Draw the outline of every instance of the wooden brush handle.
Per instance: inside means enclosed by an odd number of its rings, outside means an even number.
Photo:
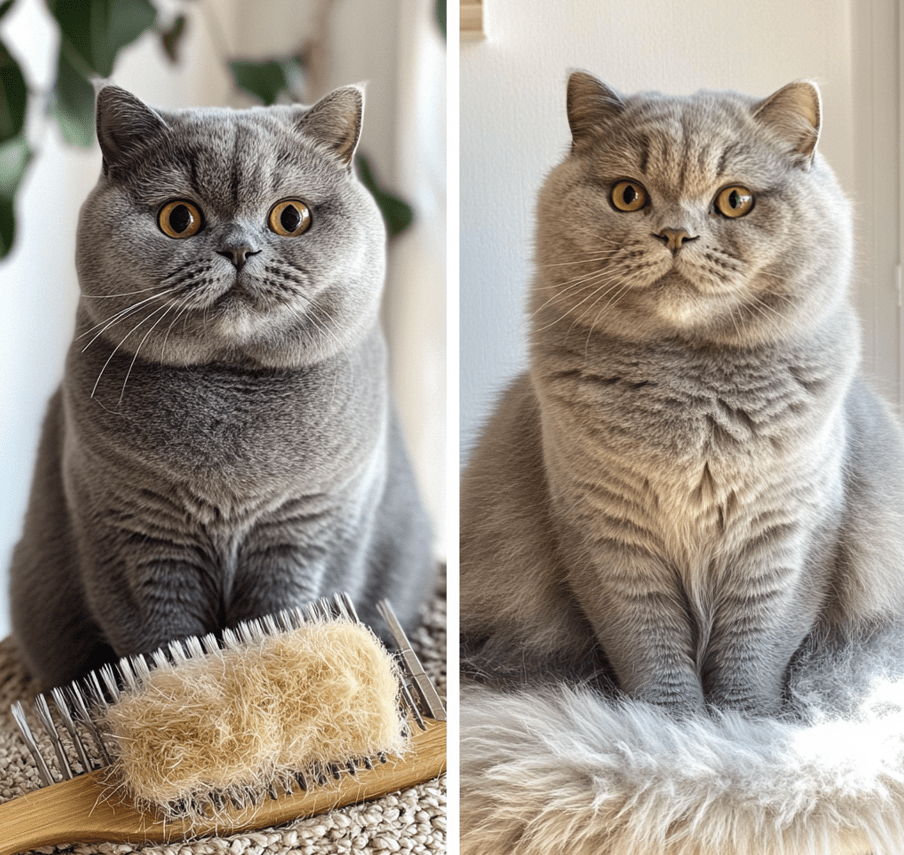
[[[427,731],[416,731],[411,742],[411,750],[402,758],[392,758],[370,770],[360,769],[356,776],[344,775],[334,784],[264,801],[261,805],[233,812],[224,820],[165,821],[143,814],[111,794],[100,781],[102,771],[88,774],[38,790],[0,805],[0,855],[14,855],[37,847],[77,843],[163,843],[194,837],[264,828],[380,796],[429,780],[446,769],[446,723],[427,719]]]

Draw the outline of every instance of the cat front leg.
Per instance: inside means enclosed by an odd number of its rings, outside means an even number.
[[[752,715],[776,715],[781,709],[784,680],[791,658],[815,623],[823,586],[807,581],[803,561],[786,542],[783,550],[777,543],[764,555],[762,548],[751,550],[734,561],[718,583],[711,630],[702,669],[704,689],[707,701],[718,707],[737,710]]]
[[[293,540],[262,540],[240,550],[235,578],[230,590],[225,612],[225,625],[231,627],[241,622],[315,603],[323,597],[331,601],[336,593],[346,593],[351,597],[359,618],[387,641],[392,639],[376,607],[377,601],[386,596],[395,604],[400,598],[393,597],[389,579],[376,578],[373,567],[358,544],[324,541],[317,543],[300,536]],[[409,608],[400,617],[411,628]],[[366,539],[362,533],[360,540],[362,546]]]
[[[372,527],[375,502],[361,488],[359,494],[349,496],[321,494],[289,496],[276,508],[256,521],[237,545],[234,572],[225,601],[225,624],[229,626],[286,609],[305,605],[338,592],[347,592],[357,604],[367,583],[366,551]],[[356,515],[350,509],[357,505],[363,505],[367,510]]]
[[[342,580],[331,586],[329,582],[328,563],[316,550],[308,550],[296,543],[284,543],[277,545],[270,544],[265,550],[247,549],[240,554],[240,562],[227,606],[225,620],[226,626],[234,626],[240,622],[315,602],[323,596],[348,589],[351,585]]]
[[[201,545],[170,542],[143,535],[137,535],[126,543],[118,536],[115,550],[90,549],[83,558],[85,595],[89,610],[117,657],[155,651],[175,639],[204,634],[217,629],[221,598],[221,574],[216,564]],[[98,537],[97,544],[102,547],[104,539]]]
[[[585,612],[591,621],[596,636],[617,676],[622,690],[632,697],[664,706],[680,715],[701,712],[704,707],[703,691],[696,667],[697,643],[696,628],[674,570],[659,558],[637,547],[609,542],[595,545],[592,564],[584,563],[580,571],[574,571],[570,581]]]

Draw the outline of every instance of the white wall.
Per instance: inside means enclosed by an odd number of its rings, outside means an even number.
[[[876,34],[895,30],[894,0],[760,0],[699,0],[690,4],[645,0],[625,3],[592,0],[486,0],[486,41],[461,44],[460,259],[460,370],[462,451],[464,459],[500,388],[525,361],[525,292],[529,281],[534,198],[544,175],[566,152],[570,139],[565,110],[565,87],[569,69],[586,68],[621,91],[657,90],[680,95],[700,89],[734,89],[765,96],[795,78],[816,79],[822,90],[825,118],[820,146],[861,211],[873,197],[858,179],[875,166],[857,163],[859,148],[867,145],[873,129],[855,129],[855,94],[873,85],[863,63],[883,69],[883,57],[870,54]],[[874,318],[874,286],[862,281],[858,301]],[[879,367],[896,384],[898,367],[893,356]],[[894,110],[896,89],[883,94]],[[885,174],[875,178],[894,184],[895,176]]]
[[[429,4],[398,0],[335,0],[322,24],[329,43],[321,54],[306,97],[314,99],[340,84],[368,80],[366,112],[361,144],[384,183],[400,190],[420,206],[421,227],[391,251],[387,325],[393,332],[390,349],[403,419],[414,442],[412,452],[438,532],[437,551],[443,552],[444,455],[434,453],[443,440],[444,263],[422,266],[433,245],[423,225],[427,222],[444,235],[444,189],[422,174],[408,175],[399,141],[402,117],[420,116],[421,147],[434,151],[433,173],[444,156],[442,127],[436,123],[435,103],[444,104],[441,42],[434,33],[422,34],[417,61],[405,54],[412,27],[424,28]],[[100,150],[78,151],[63,144],[54,125],[36,112],[31,117],[30,136],[42,150],[28,174],[18,200],[18,240],[12,255],[0,264],[0,508],[0,638],[7,634],[6,570],[13,545],[18,539],[27,500],[40,426],[47,399],[59,383],[73,325],[78,289],[74,268],[75,231],[78,209],[100,172]],[[147,35],[122,53],[113,74],[114,80],[149,103],[164,108],[248,103],[233,87],[222,67],[220,51],[247,58],[297,50],[316,26],[323,3],[300,3],[295,0],[219,0],[215,3],[179,4],[171,0],[155,0],[158,8],[185,9],[191,25],[182,48],[182,60],[175,68],[166,61],[155,37]],[[25,69],[32,88],[39,89],[51,83],[57,46],[48,10],[42,0],[19,0],[0,27],[5,42]],[[421,88],[415,93],[399,76],[413,65],[420,76]],[[418,289],[414,296],[402,273],[417,269]],[[418,330],[405,321],[416,298]],[[425,111],[409,102],[414,96],[431,100]],[[429,134],[436,134],[439,142],[431,146]]]
[[[902,361],[902,309],[896,268],[904,250],[901,244],[902,208],[904,193],[901,158],[904,154],[900,107],[902,67],[899,58],[904,17],[904,0],[852,0],[853,22],[853,141],[855,156],[853,184],[847,188],[855,201],[855,225],[857,232],[858,265],[855,281],[855,296],[865,332],[865,368],[875,379],[880,390],[901,409],[904,405],[904,365]]]
[[[437,555],[446,557],[445,398],[445,306],[446,162],[445,139],[445,49],[434,19],[434,0],[339,0],[329,26],[330,57],[322,88],[326,90],[354,81],[367,81],[365,123],[359,150],[366,154],[382,181],[412,204],[416,212],[411,228],[390,243],[383,324],[390,344],[391,375],[410,456],[419,477],[421,495],[432,517]],[[361,14],[363,8],[383,11],[374,21]]]

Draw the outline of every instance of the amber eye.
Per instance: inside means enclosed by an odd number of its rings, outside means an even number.
[[[723,215],[730,218],[739,218],[750,212],[754,205],[754,197],[750,190],[742,186],[729,186],[720,191],[715,200],[715,208]]]
[[[279,202],[271,210],[268,221],[272,231],[281,236],[297,236],[305,232],[311,224],[311,215],[308,206],[299,200],[291,199]]]
[[[611,194],[611,201],[614,207],[620,211],[629,212],[638,211],[646,205],[647,199],[647,195],[645,189],[638,183],[626,180],[618,182],[613,188]]]
[[[168,203],[159,211],[158,222],[160,228],[167,236],[177,239],[187,238],[198,232],[203,223],[201,212],[193,203],[183,200],[178,200]]]

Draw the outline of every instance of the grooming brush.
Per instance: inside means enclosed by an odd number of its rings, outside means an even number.
[[[33,700],[33,713],[54,755],[42,750],[20,701],[11,710],[45,787],[0,805],[0,855],[13,855],[33,848],[66,843],[157,843],[264,828],[390,793],[431,779],[445,770],[445,710],[386,600],[377,605],[399,650],[392,655],[360,621],[347,594],[242,624],[217,636],[183,639],[149,656],[129,657]],[[208,712],[211,702],[218,705],[215,715]]]

